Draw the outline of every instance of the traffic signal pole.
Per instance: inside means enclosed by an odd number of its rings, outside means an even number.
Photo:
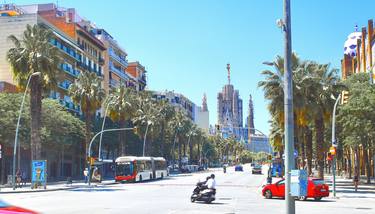
[[[284,136],[285,138],[285,177],[286,181],[285,192],[286,214],[295,214],[295,204],[294,197],[291,196],[291,170],[294,169],[294,130],[293,107],[293,92],[291,62],[291,23],[290,4],[290,0],[284,0],[284,15],[283,26],[285,47],[284,68],[284,98],[285,132]]]

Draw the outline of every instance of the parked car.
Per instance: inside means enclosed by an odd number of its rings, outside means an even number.
[[[236,165],[235,167],[235,171],[243,171],[243,166],[241,165]]]
[[[327,184],[325,184],[324,180],[315,178],[308,178],[307,192],[307,196],[300,197],[299,199],[301,200],[305,200],[308,198],[313,198],[317,201],[321,200],[324,197],[328,197],[329,195],[329,188]],[[279,197],[284,198],[285,196],[285,179],[282,179],[275,182],[275,183],[263,185],[262,194],[265,198],[270,199],[273,197]]]
[[[254,164],[254,165],[252,169],[252,174],[262,174],[262,166],[257,164]]]
[[[37,212],[30,210],[14,206],[8,204],[0,200],[0,213],[4,213],[21,214],[37,214]]]

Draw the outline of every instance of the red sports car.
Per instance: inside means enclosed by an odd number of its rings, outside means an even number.
[[[37,212],[33,211],[18,207],[10,205],[0,200],[0,214],[37,214]]]
[[[324,183],[324,180],[320,179],[312,178],[308,178],[308,185],[307,196],[303,196],[298,199],[302,200],[306,200],[308,198],[313,198],[317,201],[321,200],[324,197],[328,197],[329,195],[329,189],[328,185]],[[279,197],[284,198],[285,196],[285,181],[286,180],[283,179],[279,180],[274,183],[265,185],[262,190],[262,194],[265,198],[270,199],[273,197]]]

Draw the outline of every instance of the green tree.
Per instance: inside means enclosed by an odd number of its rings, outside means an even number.
[[[105,92],[101,84],[102,79],[92,72],[91,73],[87,72],[82,72],[78,78],[76,79],[74,83],[70,85],[69,89],[69,93],[72,99],[75,104],[80,106],[85,118],[85,124],[86,128],[85,135],[86,140],[84,145],[82,145],[83,152],[87,154],[89,143],[91,139],[91,134],[93,115],[95,114],[96,110],[100,108],[103,101],[105,97]]]
[[[18,84],[21,88],[25,88],[29,78],[33,73],[40,72],[40,76],[33,76],[30,82],[30,99],[31,127],[31,155],[32,159],[41,159],[41,129],[42,95],[43,91],[55,87],[57,83],[57,75],[59,71],[60,58],[59,58],[57,48],[51,45],[49,41],[53,36],[53,32],[38,25],[31,26],[27,25],[21,39],[11,34],[8,38],[14,45],[14,47],[8,50],[6,58],[10,64],[13,75]]]
[[[342,127],[342,130],[339,134],[341,141],[344,145],[344,147],[353,149],[356,157],[356,163],[353,165],[359,166],[359,149],[361,148],[363,152],[362,158],[367,178],[367,183],[370,183],[371,169],[371,158],[368,154],[368,150],[374,149],[375,127],[375,86],[369,83],[369,74],[361,73],[350,76],[345,82],[345,84],[348,88],[350,95],[347,103],[339,107],[338,121],[338,125]]]
[[[109,114],[110,118],[114,121],[118,121],[120,128],[125,128],[125,122],[133,117],[136,111],[134,101],[136,98],[134,89],[128,88],[124,86],[120,86],[113,91],[111,93],[107,99],[105,106],[109,105]],[[120,154],[122,156],[126,155],[126,144],[125,146],[126,131],[119,132]]]

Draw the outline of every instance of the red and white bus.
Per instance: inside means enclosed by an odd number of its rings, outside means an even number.
[[[161,179],[168,175],[167,166],[166,160],[161,157],[148,157],[126,156],[118,157],[115,162],[116,166],[116,171],[115,178],[116,182],[135,182],[147,180],[157,179]]]

